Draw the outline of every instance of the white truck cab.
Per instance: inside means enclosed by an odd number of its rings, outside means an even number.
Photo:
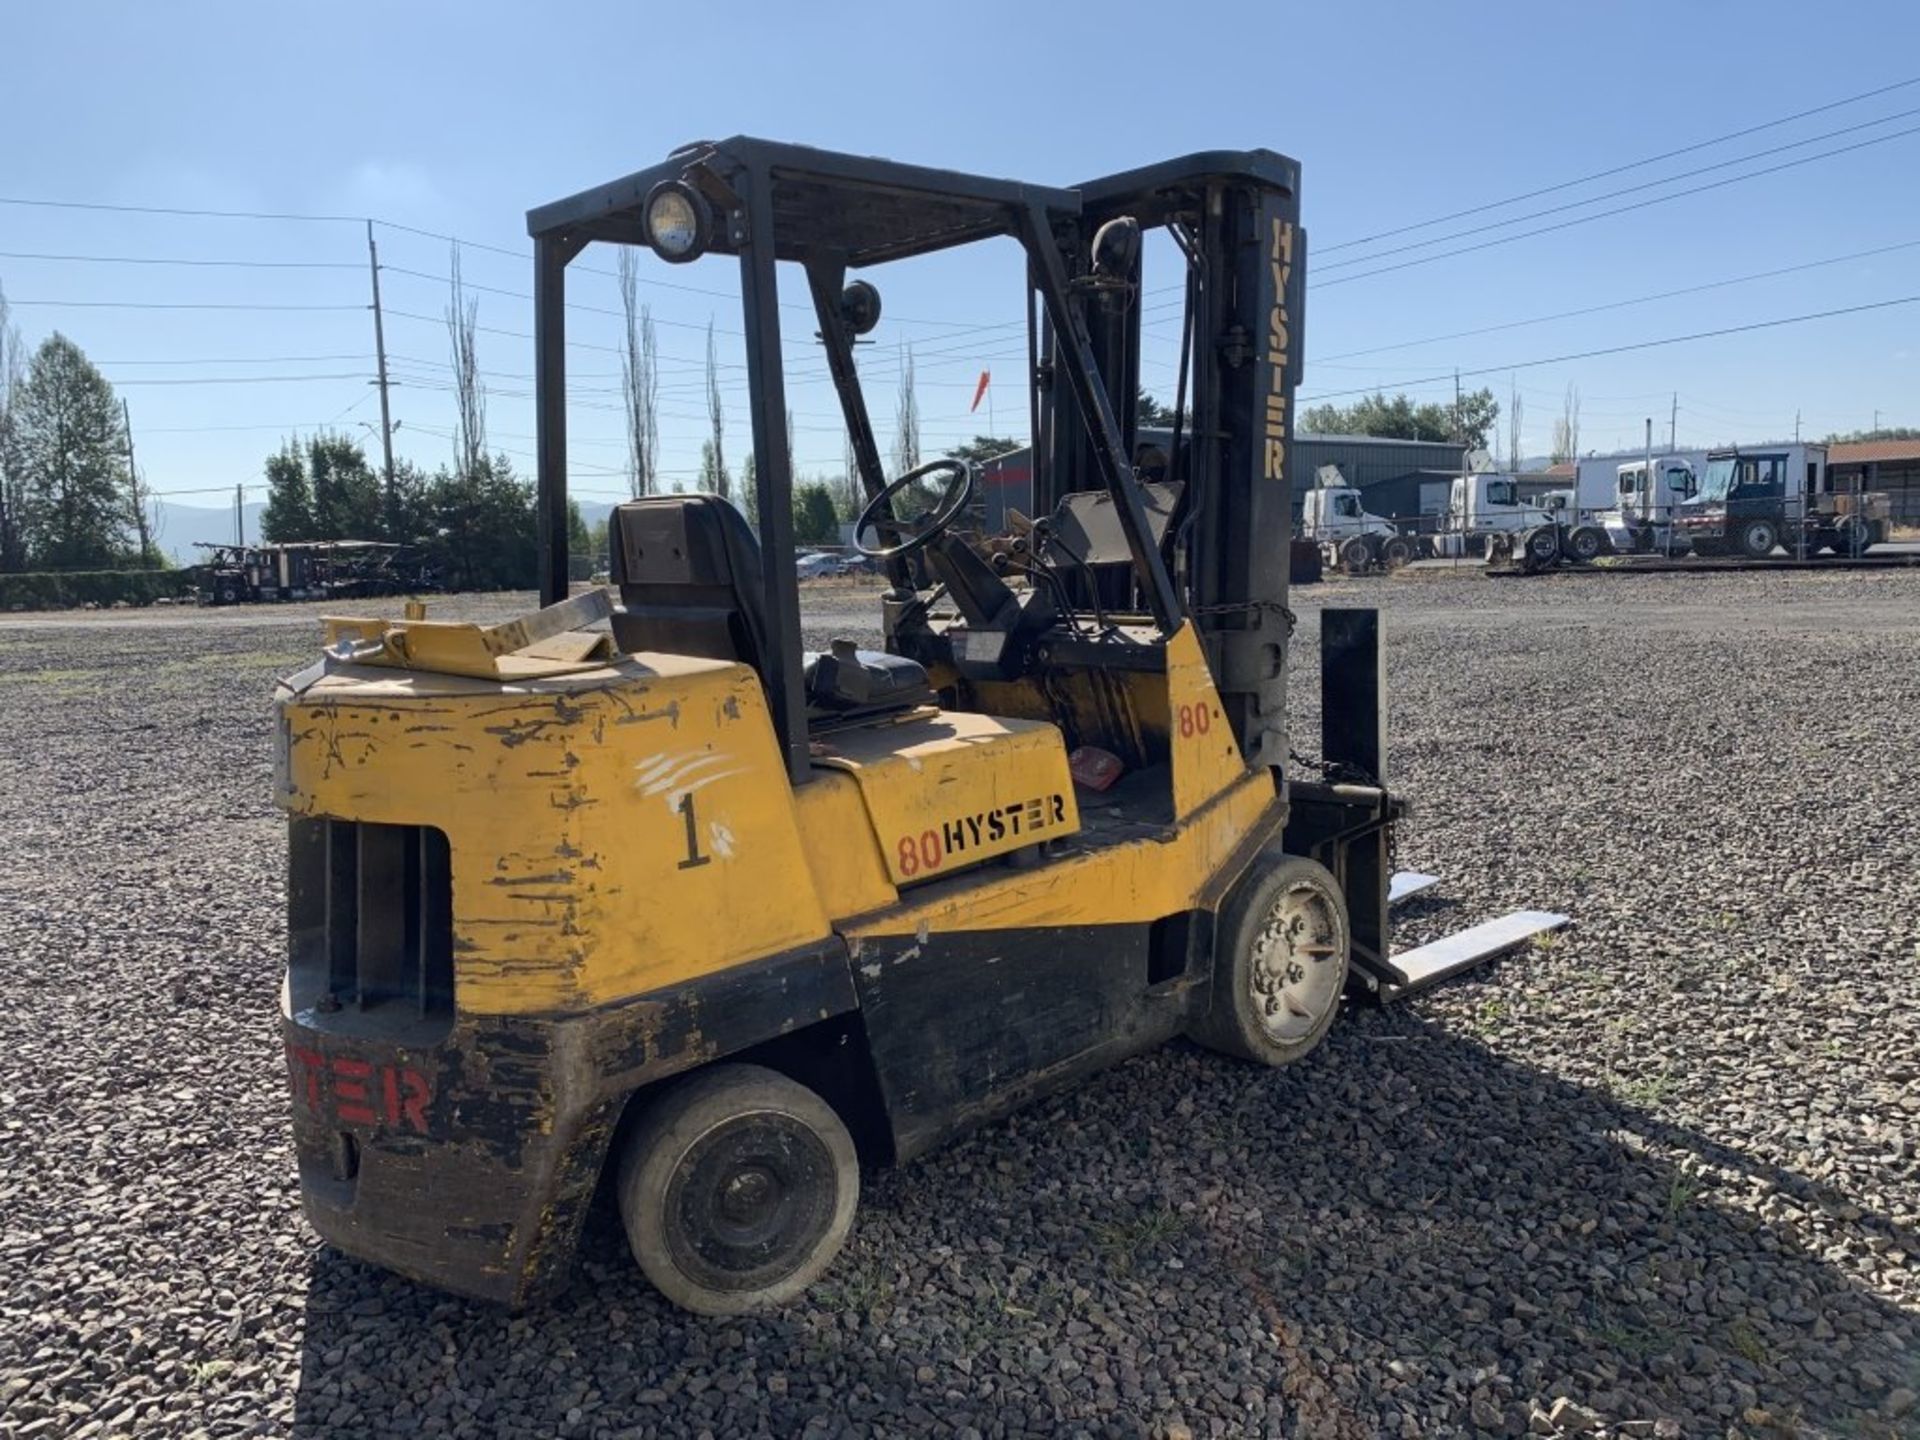
[[[1626,554],[1686,548],[1684,539],[1672,524],[1678,507],[1698,494],[1698,475],[1692,458],[1669,454],[1649,461],[1643,459],[1617,465],[1616,508],[1605,517],[1605,530],[1614,548]]]
[[[1521,497],[1518,479],[1509,473],[1486,472],[1463,475],[1453,480],[1442,532],[1434,540],[1441,555],[1462,556],[1514,551],[1522,543],[1533,561],[1547,564],[1564,556],[1589,561],[1606,549],[1605,536],[1597,525],[1573,523],[1564,506],[1550,506]]]
[[[1346,484],[1337,466],[1325,464],[1316,472],[1316,486],[1303,496],[1301,537],[1320,544],[1326,564],[1357,573],[1380,566],[1395,568],[1413,558],[1415,546],[1390,521],[1365,511],[1361,491]]]

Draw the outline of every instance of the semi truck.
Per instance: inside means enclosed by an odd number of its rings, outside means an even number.
[[[1303,496],[1301,537],[1319,544],[1325,565],[1358,574],[1377,568],[1396,569],[1416,556],[1416,541],[1401,534],[1391,521],[1366,512],[1361,491],[1347,484],[1337,465],[1323,465],[1316,471],[1316,485]]]
[[[1758,560],[1783,547],[1791,554],[1811,555],[1824,550],[1837,555],[1857,555],[1887,539],[1890,513],[1888,498],[1883,492],[1835,491],[1824,444],[1794,444],[1717,449],[1709,453],[1694,495],[1676,508],[1674,524],[1696,553],[1705,556],[1736,555]]]
[[[1561,560],[1590,561],[1607,551],[1607,537],[1601,525],[1585,517],[1579,507],[1551,507],[1521,497],[1516,476],[1495,471],[1465,474],[1453,480],[1441,531],[1432,537],[1435,554],[1447,557],[1486,556],[1490,558],[1510,557],[1535,566],[1557,563]]]
[[[1630,554],[1666,551],[1683,545],[1673,530],[1672,519],[1678,506],[1695,494],[1707,454],[1704,450],[1672,451],[1622,461],[1616,456],[1578,461],[1578,488],[1590,519],[1602,527],[1613,551]]]

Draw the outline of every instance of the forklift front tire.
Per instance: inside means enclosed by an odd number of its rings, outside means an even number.
[[[1350,932],[1347,907],[1337,882],[1324,866],[1302,857],[1267,854],[1258,859],[1236,887],[1219,919],[1209,1009],[1189,1031],[1191,1038],[1213,1050],[1270,1066],[1285,1065],[1303,1057],[1319,1043],[1338,1013],[1348,971]]]
[[[646,1278],[673,1304],[700,1314],[727,1315],[771,1310],[793,1301],[828,1268],[848,1237],[858,1200],[859,1172],[854,1142],[836,1112],[815,1092],[776,1071],[748,1064],[719,1064],[671,1086],[645,1111],[620,1156],[617,1198],[632,1252]]]

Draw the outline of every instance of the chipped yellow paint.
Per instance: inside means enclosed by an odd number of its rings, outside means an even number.
[[[1270,772],[1249,773],[1180,826],[1156,836],[1089,848],[1029,869],[995,868],[978,872],[968,884],[943,888],[921,900],[909,889],[895,908],[857,918],[839,927],[856,944],[863,937],[916,935],[923,942],[928,934],[1037,927],[1068,927],[1151,921],[1189,909],[1214,907],[1222,869],[1251,836],[1276,832],[1284,816]]]
[[[826,913],[838,919],[894,904],[899,894],[889,879],[858,783],[847,773],[821,771],[797,793],[797,806],[804,851],[810,867],[814,884]]]
[[[456,1005],[473,1013],[531,1013],[575,1009],[653,990],[826,937],[829,922],[812,887],[776,878],[808,875],[796,814],[760,682],[748,667],[693,658],[644,654],[576,675],[520,684],[345,665],[282,703],[286,754],[284,805],[298,814],[439,827],[452,853]]]
[[[1173,774],[1174,815],[1182,822],[1247,775],[1245,762],[1230,727],[1192,623],[1187,622],[1167,641],[1165,716]]]
[[[1029,719],[927,709],[819,737],[815,780],[797,793],[788,783],[762,686],[752,670],[734,663],[653,653],[517,681],[367,665],[339,665],[280,702],[280,802],[296,814],[440,828],[452,849],[456,1006],[471,1014],[553,1013],[626,999],[820,940],[837,928],[858,949],[860,937],[1145,921],[1215,903],[1225,868],[1285,815],[1270,771],[1246,772],[1191,626],[1169,640],[1165,673],[1108,677],[1107,714],[1118,706],[1170,791],[1172,823],[1159,832],[1096,844],[1084,837],[1061,734],[1034,688],[994,686]],[[1033,868],[989,863],[1040,840],[1065,842],[1064,852]]]
[[[897,884],[949,874],[1038,842],[1065,838],[1079,830],[1079,817],[1061,734],[1053,724],[963,712],[930,710],[890,723],[837,732],[826,738],[815,764],[849,773],[859,786],[889,880]]]

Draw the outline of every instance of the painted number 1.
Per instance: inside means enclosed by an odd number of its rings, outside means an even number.
[[[677,808],[684,818],[686,834],[687,857],[679,863],[677,868],[684,869],[694,868],[709,863],[711,857],[700,853],[697,821],[695,815],[694,796],[690,793],[683,796]]]

